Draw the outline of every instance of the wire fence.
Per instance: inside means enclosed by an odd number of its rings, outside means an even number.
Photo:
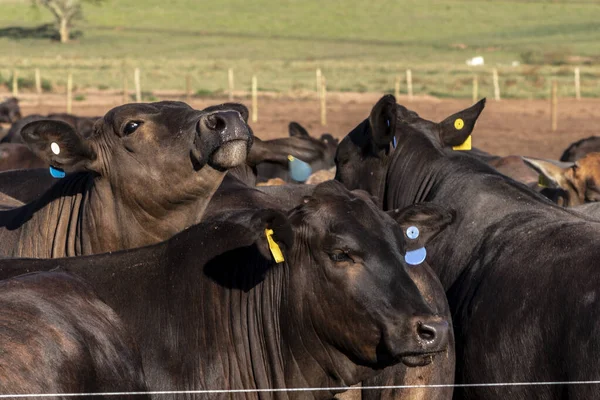
[[[301,392],[312,392],[325,391],[334,392],[358,390],[381,390],[426,389],[459,388],[494,387],[514,387],[537,386],[578,385],[596,385],[600,384],[600,380],[595,380],[591,381],[559,381],[537,382],[517,382],[495,383],[459,384],[406,385],[372,386],[332,387],[310,388],[277,388],[255,389],[219,389],[168,391],[125,392],[70,393],[18,394],[0,394],[0,399],[9,398],[18,398],[33,397],[37,398],[54,397],[76,397],[105,396],[109,397],[118,396],[127,396],[150,395],[154,396],[169,395],[186,395],[193,394],[200,395],[223,394],[260,393]]]

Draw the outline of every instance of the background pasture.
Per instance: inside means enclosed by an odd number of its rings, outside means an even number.
[[[14,68],[18,68],[23,86],[33,87],[33,69],[41,69],[46,88],[61,92],[66,85],[66,70],[72,71],[76,89],[105,90],[122,88],[124,75],[130,80],[129,87],[133,87],[133,68],[141,67],[143,88],[147,92],[185,89],[185,76],[191,74],[193,90],[199,95],[219,94],[227,89],[227,68],[234,68],[237,90],[250,90],[252,74],[259,77],[259,90],[273,92],[298,92],[314,90],[315,68],[321,68],[331,91],[393,92],[395,76],[409,68],[413,69],[414,93],[441,97],[470,98],[473,74],[479,75],[480,95],[492,96],[492,67],[498,67],[503,98],[545,98],[549,94],[551,78],[559,79],[559,96],[574,96],[573,66],[581,65],[582,91],[583,97],[597,97],[600,90],[600,31],[599,27],[600,3],[592,0],[505,1],[501,0],[337,0],[324,2],[319,0],[232,0],[210,1],[178,0],[107,0],[102,6],[84,5],[85,20],[77,25],[74,41],[66,46],[50,39],[52,18],[45,10],[33,8],[28,0],[0,0],[0,83],[8,90]],[[486,67],[467,67],[464,60],[477,55],[485,57]]]

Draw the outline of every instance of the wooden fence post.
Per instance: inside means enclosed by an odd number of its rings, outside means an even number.
[[[552,131],[556,131],[557,129],[557,99],[558,85],[556,80],[555,78],[552,82],[551,99],[551,121]]]
[[[407,84],[407,89],[409,100],[412,100],[413,98],[413,87],[412,76],[412,72],[409,68],[406,72]]]
[[[475,75],[473,78],[473,85],[472,102],[475,103],[479,97],[478,92],[478,75]]]
[[[320,99],[321,107],[321,125],[326,127],[327,123],[327,115],[326,100],[327,94],[326,96],[327,91],[326,86],[326,80],[325,76],[322,76],[321,81]]]
[[[41,77],[39,68],[36,68],[35,71],[35,82],[36,92],[39,97],[42,94]]]
[[[73,113],[72,112],[72,83],[73,85],[72,78],[72,73],[70,72],[68,73],[67,82],[67,95],[66,112],[69,114]]]
[[[257,94],[257,78],[255,74],[252,78],[252,122],[257,122],[258,116]]]
[[[316,91],[319,96],[321,95],[322,89],[322,81],[321,83],[322,77],[322,73],[320,68],[317,68],[316,71]]]
[[[135,68],[134,75],[134,81],[136,93],[136,102],[139,103],[142,101],[141,87],[140,78],[140,70],[139,68]]]
[[[234,90],[234,73],[232,68],[229,68],[228,71],[228,79],[229,97],[229,101],[232,102],[234,98],[233,92]]]
[[[581,99],[581,95],[580,76],[580,69],[581,68],[577,67],[575,69],[575,89],[576,99],[579,100]]]
[[[500,91],[499,82],[498,71],[495,67],[493,70],[493,77],[494,93],[494,97],[496,101],[500,101],[501,97],[500,96]]]

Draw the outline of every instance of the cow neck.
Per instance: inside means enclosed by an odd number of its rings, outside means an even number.
[[[195,184],[172,185],[163,198],[145,192],[132,195],[126,189],[112,185],[108,180],[97,179],[86,204],[85,227],[90,248],[85,254],[91,254],[145,246],[163,241],[191,226],[200,222],[213,195],[223,180],[225,173],[214,169],[207,165],[193,177]]]
[[[18,244],[14,248],[12,255],[23,257],[35,257],[52,258],[77,255],[82,254],[86,246],[81,234],[84,220],[86,198],[89,190],[93,185],[93,177],[89,174],[75,174],[63,180],[58,182],[37,200],[10,212],[15,217],[13,221],[24,221],[19,227],[19,236]]]
[[[428,259],[447,291],[467,269],[478,265],[478,254],[490,232],[494,232],[494,236],[501,235],[512,241],[510,227],[503,227],[503,222],[516,215],[522,215],[524,220],[532,221],[532,230],[549,222],[542,217],[536,223],[534,215],[541,216],[546,207],[555,208],[557,213],[568,213],[523,185],[503,176],[487,165],[473,158],[457,152],[439,149],[424,143],[422,138],[410,138],[415,141],[421,139],[421,143],[408,142],[410,145],[397,152],[387,174],[387,193],[385,205],[386,209],[401,208],[419,202],[433,202],[454,210],[456,214],[454,222],[442,232],[428,247]]]
[[[314,273],[319,268],[316,262],[310,254],[309,248],[308,229],[302,234],[303,227],[299,227],[300,233],[295,235],[294,246],[291,256],[291,265],[282,270],[284,274],[283,285],[284,289],[282,307],[280,311],[281,334],[283,340],[287,345],[283,350],[283,357],[286,387],[341,387],[354,385],[374,375],[374,370],[363,366],[359,366],[339,349],[320,335],[316,328],[322,324],[312,321],[310,307],[320,307],[314,296],[310,301],[304,297],[313,294],[314,288],[306,287],[311,285],[295,272],[301,268],[307,273]],[[311,392],[311,397],[317,399],[331,399],[335,393],[328,391]]]

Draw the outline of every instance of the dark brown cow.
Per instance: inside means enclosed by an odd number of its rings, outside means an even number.
[[[52,120],[65,122],[74,128],[77,133],[83,137],[86,138],[92,134],[93,126],[96,121],[103,117],[85,117],[64,113],[56,113],[45,116],[37,114],[29,115],[12,124],[6,135],[2,138],[1,142],[18,143],[23,143],[21,132],[24,126],[31,122],[42,120]]]
[[[77,275],[91,283],[102,299],[118,313],[140,346],[145,374],[151,390],[240,389],[275,389],[309,387],[345,387],[377,374],[383,368],[400,363],[413,367],[426,365],[434,358],[443,357],[448,345],[450,322],[430,306],[411,277],[411,270],[421,268],[405,261],[406,252],[427,246],[452,220],[454,214],[438,206],[420,205],[388,213],[381,212],[364,192],[348,192],[337,181],[319,185],[301,205],[285,214],[274,210],[250,208],[214,216],[162,243],[147,247],[107,254],[59,259],[0,259],[0,277],[6,278],[22,271],[59,269]],[[236,398],[303,398],[329,399],[337,390],[322,391],[236,394]],[[419,229],[419,236],[406,236],[410,227]],[[231,394],[215,394],[213,398],[230,398]]]
[[[0,143],[0,171],[4,171],[20,169],[48,168],[48,164],[39,157],[26,145],[18,143]]]
[[[542,191],[542,194],[551,193],[548,197],[559,205],[568,206],[574,206],[590,202],[600,201],[600,153],[589,153],[575,162],[555,162],[547,160],[530,158],[523,158],[525,162],[529,165],[543,177],[542,184],[546,184],[549,188],[561,189],[559,190],[550,190],[546,192]]]
[[[139,349],[117,314],[96,296],[92,288],[80,279],[63,272],[40,272],[0,281],[0,395],[123,392],[142,392],[147,391]],[[129,396],[95,396],[99,399],[129,399]],[[50,399],[60,399],[62,396],[49,396]],[[142,399],[150,399],[149,395],[142,395]]]
[[[57,257],[90,254],[140,246],[164,240],[199,221],[212,195],[229,169],[243,163],[252,140],[252,134],[245,121],[247,109],[239,104],[227,104],[198,111],[181,102],[160,102],[156,103],[123,105],[110,111],[94,125],[94,134],[87,139],[83,138],[67,123],[55,121],[37,121],[24,126],[22,136],[35,153],[59,172],[64,171],[68,174],[35,201],[17,209],[0,213],[0,251],[5,256]]]
[[[17,98],[12,97],[0,103],[0,123],[14,123],[23,117],[20,111],[19,102]]]

